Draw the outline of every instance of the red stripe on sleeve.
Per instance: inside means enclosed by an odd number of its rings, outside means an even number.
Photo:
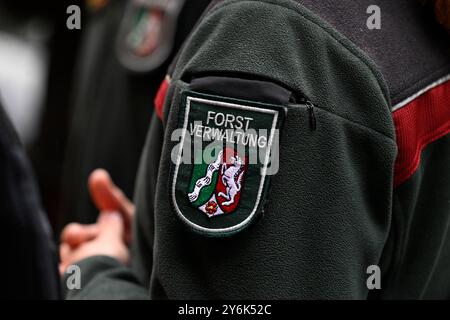
[[[394,186],[398,186],[412,176],[419,166],[421,156],[421,152],[426,145],[442,137],[450,132],[450,80],[431,89],[399,109],[393,112],[393,117],[396,129],[396,136],[398,149],[398,153],[395,165],[394,182]]]
[[[165,100],[167,93],[167,92],[169,85],[169,79],[167,75],[159,87],[159,88],[154,100],[155,111],[157,116],[161,119],[161,122],[163,119],[163,112]]]

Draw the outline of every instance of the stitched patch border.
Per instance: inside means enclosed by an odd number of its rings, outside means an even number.
[[[264,161],[261,165],[260,177],[255,201],[250,213],[242,221],[238,221],[234,224],[226,227],[211,228],[192,221],[187,213],[186,215],[180,207],[177,198],[177,186],[183,151],[181,147],[178,151],[170,187],[170,195],[172,203],[177,215],[185,225],[195,232],[209,236],[225,236],[234,234],[248,227],[256,218],[261,211],[264,204],[264,197],[267,192],[269,178],[267,175],[267,170],[276,129],[279,129],[286,109],[281,106],[272,105],[256,102],[215,96],[186,91],[182,95],[180,110],[179,124],[182,124],[183,134],[179,145],[184,146],[186,137],[188,133],[189,116],[192,109],[193,104],[214,107],[226,108],[235,112],[249,112],[272,117],[271,125],[269,131]],[[199,210],[198,214],[201,214]]]

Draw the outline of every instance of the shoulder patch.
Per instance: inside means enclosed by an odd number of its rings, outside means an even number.
[[[286,110],[281,106],[196,93],[187,91],[182,94],[179,121],[180,141],[175,152],[170,185],[171,201],[178,217],[193,231],[208,236],[229,236],[245,229],[255,221],[263,210],[267,194],[270,176],[276,173],[278,166],[278,148],[279,132]]]

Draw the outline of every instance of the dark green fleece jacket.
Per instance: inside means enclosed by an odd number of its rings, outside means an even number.
[[[79,262],[83,272],[83,290],[69,293],[69,298],[236,299],[355,299],[378,298],[446,298],[450,296],[448,221],[450,216],[450,142],[449,85],[450,62],[448,38],[426,15],[426,10],[412,1],[346,1],[226,0],[213,2],[180,52],[170,71],[170,82],[163,84],[160,99],[164,102],[153,117],[139,171],[135,200],[137,207],[131,265],[126,267],[108,257],[95,257]],[[366,27],[367,9],[373,2],[382,9],[382,30],[371,30]],[[381,269],[381,289],[369,290],[367,282],[374,264]],[[212,162],[188,163],[198,152],[212,156]],[[195,135],[215,141],[211,148],[193,144]],[[263,153],[258,163],[250,162],[253,151]],[[242,127],[257,133],[242,138]],[[243,149],[229,147],[225,142],[243,145]],[[277,164],[278,170],[269,174],[267,168]]]

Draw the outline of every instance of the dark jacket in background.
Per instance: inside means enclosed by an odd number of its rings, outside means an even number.
[[[108,170],[116,184],[121,187],[130,198],[133,194],[136,173],[146,134],[154,110],[153,101],[160,84],[165,75],[169,63],[209,2],[209,0],[185,1],[177,20],[173,48],[167,60],[156,69],[150,72],[139,72],[128,69],[118,60],[117,45],[119,30],[129,1],[110,1],[108,5],[91,15],[88,23],[84,24],[85,32],[82,43],[82,49],[78,60],[70,125],[70,133],[65,160],[63,180],[64,199],[63,204],[64,222],[92,223],[97,219],[98,211],[93,205],[87,189],[87,181],[90,173],[98,167]]]
[[[28,160],[15,132],[3,109],[0,104],[0,238],[2,245],[2,260],[0,266],[0,273],[2,277],[2,296],[7,299],[56,299],[60,297],[59,276],[57,266],[56,248],[52,238],[51,229],[41,205],[40,199]]]

